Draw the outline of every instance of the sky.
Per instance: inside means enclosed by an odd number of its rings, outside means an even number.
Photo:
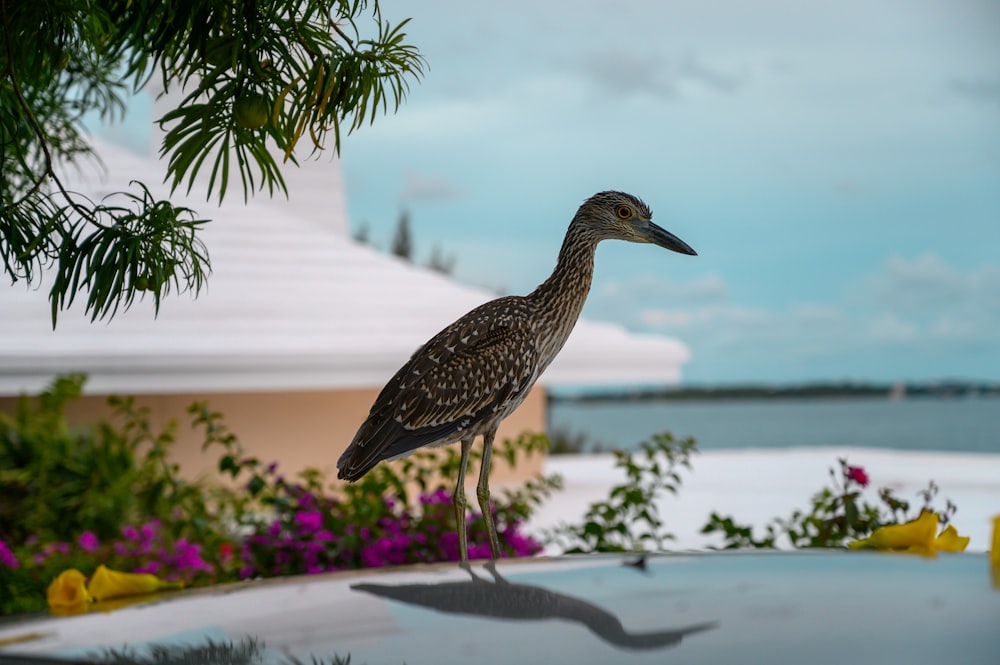
[[[434,244],[456,257],[456,279],[503,293],[528,293],[551,272],[566,226],[581,202],[597,191],[619,188],[647,201],[656,221],[698,250],[697,258],[615,241],[602,243],[585,317],[622,323],[631,330],[677,336],[693,350],[684,383],[935,380],[953,378],[1000,381],[1000,3],[993,0],[845,0],[836,3],[798,0],[583,1],[511,0],[501,3],[381,0],[382,14],[393,23],[411,17],[406,31],[429,65],[397,114],[380,118],[343,140],[342,159],[352,225],[368,224],[374,243],[387,246],[402,209],[410,211],[418,258],[426,261]]]

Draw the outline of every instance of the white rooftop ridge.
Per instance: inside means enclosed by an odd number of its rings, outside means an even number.
[[[145,183],[156,198],[167,198],[213,220],[200,232],[214,266],[206,288],[196,299],[175,293],[163,299],[158,317],[154,318],[151,296],[108,321],[90,322],[78,300],[70,311],[60,313],[57,330],[52,331],[47,296],[50,280],[29,291],[23,284],[0,284],[0,396],[39,391],[61,372],[87,372],[87,392],[171,393],[380,387],[423,342],[465,312],[495,296],[487,291],[457,284],[448,277],[361,246],[348,237],[342,184],[338,162],[315,164],[308,175],[299,174],[290,195],[294,202],[302,186],[313,187],[310,206],[323,205],[334,223],[320,223],[315,215],[297,215],[299,204],[260,195],[245,205],[236,189],[218,209],[206,201],[204,191],[169,195],[160,163],[101,142],[96,148],[107,166],[109,186],[92,177],[77,180],[72,187],[96,200],[136,179]],[[670,337],[632,334],[619,325],[580,320],[560,355],[540,380],[544,384],[677,383],[690,353],[686,346]],[[316,190],[328,192],[323,204],[316,198]]]

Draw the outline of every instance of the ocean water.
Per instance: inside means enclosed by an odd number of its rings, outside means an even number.
[[[699,400],[552,402],[549,411],[549,430],[586,435],[585,452],[595,444],[605,451],[612,449],[634,449],[650,435],[667,430],[677,437],[693,436],[702,450],[747,448],[854,447],[925,451],[1000,453],[1000,398],[911,398],[899,400],[872,398]]]

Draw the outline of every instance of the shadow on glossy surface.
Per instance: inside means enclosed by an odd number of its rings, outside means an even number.
[[[492,562],[485,566],[495,580],[491,582],[477,576],[469,567],[465,568],[471,577],[470,581],[391,585],[370,583],[352,584],[353,590],[445,613],[468,615],[507,620],[526,621],[558,619],[583,625],[592,633],[610,644],[625,649],[654,649],[679,645],[685,636],[713,629],[718,626],[718,622],[708,622],[650,632],[632,633],[626,631],[621,622],[615,615],[599,606],[576,597],[552,591],[540,586],[509,582],[499,574]]]

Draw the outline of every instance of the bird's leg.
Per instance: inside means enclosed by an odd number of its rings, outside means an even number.
[[[459,541],[460,563],[463,567],[468,567],[468,551],[466,529],[466,513],[467,503],[465,495],[465,474],[470,450],[474,439],[469,437],[461,440],[461,456],[458,480],[453,498],[453,502]]]
[[[496,583],[503,584],[509,584],[509,582],[497,571],[496,566],[496,560],[491,560],[486,563],[484,567],[491,575]]]
[[[495,429],[485,433],[479,480],[477,487],[477,496],[489,536],[492,557],[493,561],[500,558],[500,548],[492,513],[488,480],[490,469],[492,448]]]

